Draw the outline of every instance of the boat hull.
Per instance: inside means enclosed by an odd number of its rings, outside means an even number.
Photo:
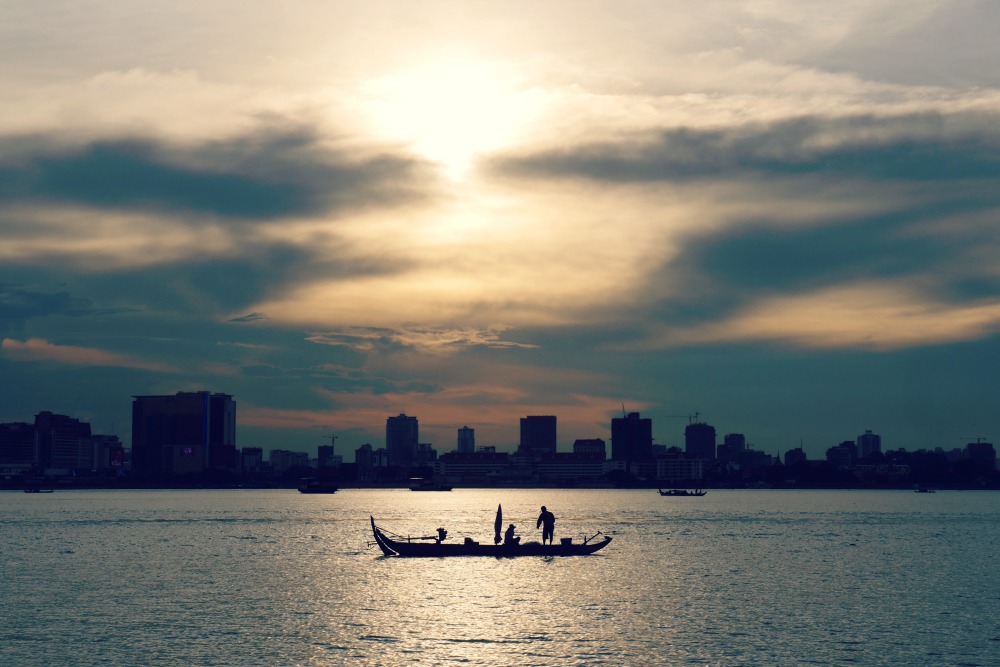
[[[600,550],[609,544],[612,538],[606,535],[599,541],[589,541],[585,543],[568,544],[560,543],[547,545],[536,542],[531,542],[508,545],[481,544],[474,542],[455,543],[433,542],[417,542],[394,540],[385,535],[377,526],[371,516],[371,524],[375,542],[386,556],[413,557],[433,557],[486,556],[500,558],[527,556],[573,556],[588,555]]]

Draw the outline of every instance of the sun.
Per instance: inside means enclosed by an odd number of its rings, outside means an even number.
[[[511,144],[532,114],[532,91],[519,91],[514,85],[512,76],[501,67],[478,62],[450,62],[430,64],[384,76],[369,84],[368,91],[372,121],[378,134],[393,140],[406,142],[417,153],[438,164],[454,179],[460,179],[466,174],[477,155],[499,149]]]

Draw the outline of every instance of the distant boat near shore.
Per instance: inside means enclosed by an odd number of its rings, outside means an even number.
[[[659,489],[658,491],[660,496],[675,496],[680,497],[699,496],[703,496],[707,494],[707,491],[697,489],[693,491],[685,489],[671,489],[667,490]]]
[[[414,478],[409,481],[411,482],[409,487],[411,491],[451,491],[453,487],[442,483],[431,480],[420,478]]]
[[[338,492],[338,487],[332,482],[313,479],[302,479],[297,491],[303,494],[332,494]]]

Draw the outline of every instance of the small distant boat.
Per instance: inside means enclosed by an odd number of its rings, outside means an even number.
[[[670,489],[666,490],[660,489],[658,491],[660,496],[674,496],[678,497],[699,496],[703,496],[707,494],[707,491],[697,489],[693,491],[685,489]]]
[[[409,487],[411,491],[451,491],[453,487],[442,483],[431,480],[419,478],[413,478]]]
[[[923,487],[922,487],[915,489],[916,494],[917,493],[933,493],[936,492],[932,489],[927,488]]]
[[[528,542],[500,543],[498,533],[495,544],[482,544],[467,537],[463,542],[445,543],[447,531],[438,527],[436,536],[416,537],[393,536],[376,525],[373,515],[370,520],[375,542],[385,556],[416,557],[489,556],[499,558],[526,556],[569,556],[588,555],[600,550],[609,544],[612,538],[599,532],[592,537],[584,538],[582,542],[573,542],[573,538],[563,538],[557,544],[543,544],[539,542]],[[498,507],[497,522],[501,523],[502,510]]]
[[[54,490],[51,488],[44,488],[32,486],[24,488],[24,493],[53,493]]]
[[[332,494],[338,492],[338,487],[332,482],[313,479],[303,479],[298,487],[298,491],[303,494]]]

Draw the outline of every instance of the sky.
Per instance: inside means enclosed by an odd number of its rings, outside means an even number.
[[[460,426],[475,428],[477,444],[515,449],[523,416],[556,414],[560,451],[579,438],[610,438],[610,420],[628,410],[652,419],[655,443],[683,446],[683,428],[695,417],[774,455],[801,445],[812,459],[870,429],[882,436],[883,449],[953,448],[1000,437],[1000,150],[1000,4],[987,0],[785,0],[451,1],[231,1],[7,0],[0,4],[0,422],[29,421],[43,409],[72,416],[130,442],[131,396],[203,390],[231,394],[237,402],[237,445],[312,451],[332,438],[348,462],[361,444],[384,445],[385,418],[402,413],[418,417],[421,441],[451,452]]]

